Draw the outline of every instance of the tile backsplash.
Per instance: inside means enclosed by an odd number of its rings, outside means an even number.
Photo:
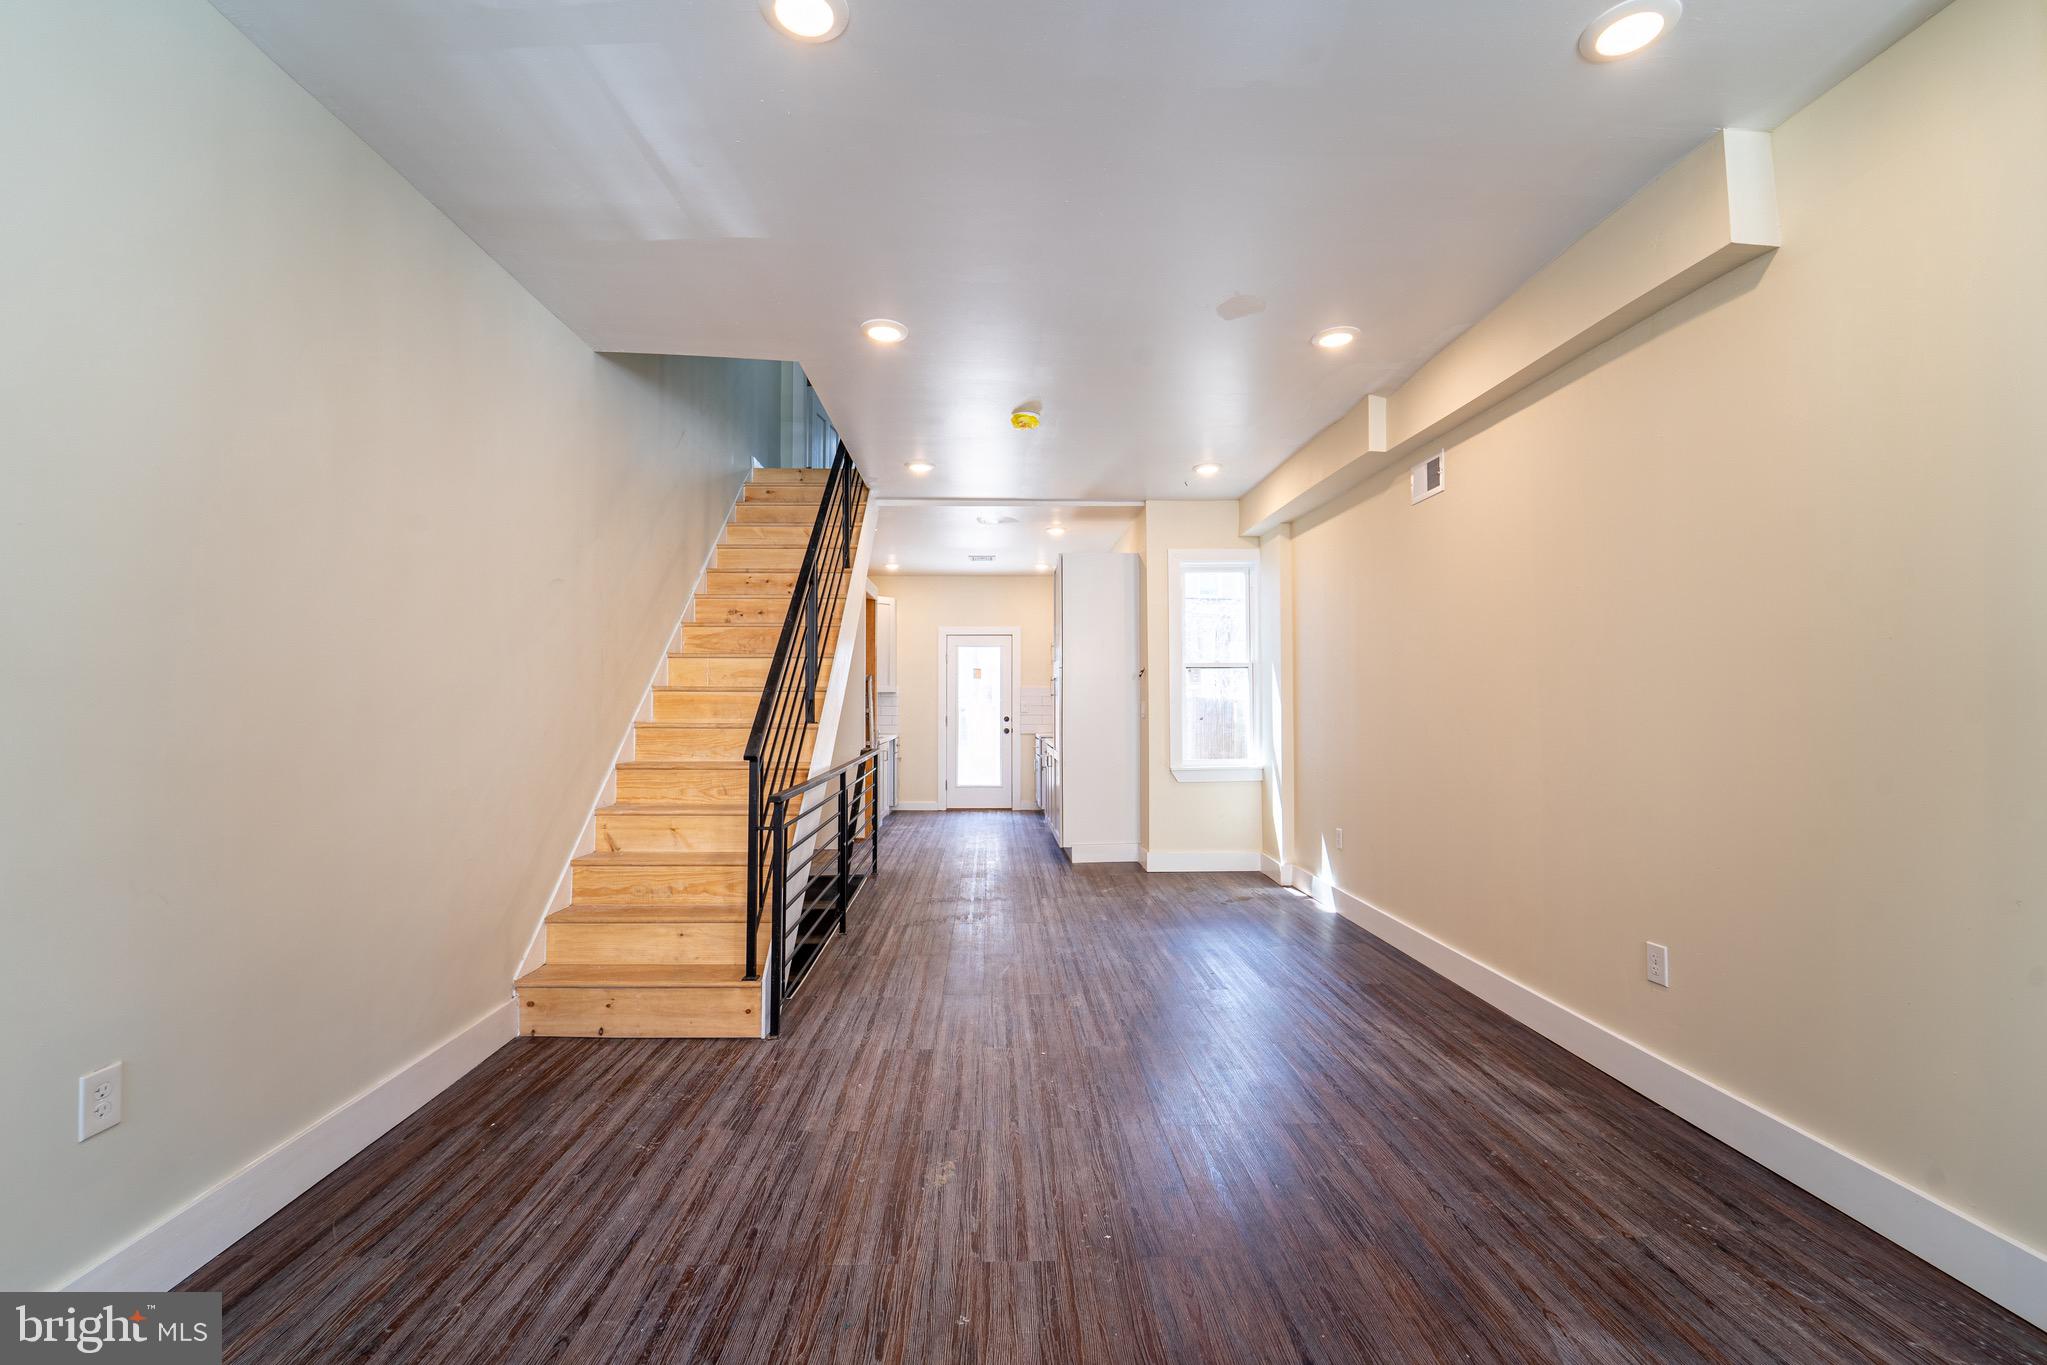
[[[1016,727],[1021,733],[1050,735],[1054,731],[1053,690],[1049,687],[1023,687],[1019,696]]]

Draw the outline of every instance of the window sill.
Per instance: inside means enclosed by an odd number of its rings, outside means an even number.
[[[1174,765],[1171,770],[1176,780],[1183,782],[1244,782],[1261,781],[1264,775],[1263,768],[1258,766],[1224,767]]]

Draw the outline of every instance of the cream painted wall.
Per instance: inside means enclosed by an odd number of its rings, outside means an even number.
[[[877,589],[896,599],[900,726],[898,783],[900,803],[936,805],[941,801],[942,752],[940,718],[943,702],[939,651],[940,631],[955,627],[1018,627],[1022,632],[1019,662],[1022,687],[1050,687],[1053,601],[1051,576],[889,575],[876,576]],[[1031,739],[1018,728],[1015,738],[1016,799],[1025,805],[1033,802]]]
[[[1384,474],[1294,529],[1299,821],[1292,858],[1382,909],[2010,1236],[2047,1249],[2047,1089],[2036,1084],[2047,1019],[2047,411],[2038,394],[2047,340],[2047,9],[2035,0],[1961,0],[1780,128],[1774,139],[1785,247],[1632,330],[1450,446],[1445,494],[1410,507],[1404,471]],[[1670,945],[1673,988],[1644,982],[1644,940]]]
[[[0,1286],[50,1287],[509,999],[514,968],[752,455],[775,451],[778,377],[770,364],[595,356],[369,150],[200,0],[33,0],[8,6],[0,62],[6,312],[0,326],[0,863],[4,1219],[0,1219]],[[77,1076],[117,1059],[126,1062],[126,1121],[83,1145],[73,1142]]]
[[[1142,554],[1144,546],[1144,513],[1140,510],[1126,529],[1110,549],[1117,553],[1135,553]]]
[[[1258,549],[1257,542],[1237,536],[1238,508],[1235,500],[1147,501],[1143,522],[1144,606],[1146,717],[1144,727],[1141,839],[1148,856],[1201,853],[1254,856],[1260,848],[1262,783],[1256,782],[1181,782],[1170,767],[1170,555],[1173,550]]]

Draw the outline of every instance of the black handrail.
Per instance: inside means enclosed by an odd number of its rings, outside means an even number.
[[[782,940],[790,856],[789,807],[825,779],[791,785],[805,762],[802,743],[816,721],[816,693],[826,647],[843,611],[854,557],[856,528],[868,491],[844,443],[839,444],[800,566],[745,750],[748,767],[747,918],[746,979],[760,978],[759,933],[764,917],[771,922],[769,1012],[771,1034],[779,1017],[779,1000],[795,989]],[[818,854],[815,826],[795,844],[811,843],[801,865],[807,869]],[[843,771],[859,763],[857,759],[833,769],[841,778],[840,805],[848,798]],[[842,878],[838,925],[843,929],[845,904],[852,891]],[[842,875],[850,838],[839,844]]]
[[[836,765],[822,773],[772,794],[766,798],[768,803],[784,802],[825,784],[841,773],[862,765],[867,765],[879,756],[879,747],[870,746],[857,755]]]
[[[763,823],[768,845],[769,971],[766,1010],[768,1036],[779,1034],[783,1002],[794,997],[825,946],[847,930],[849,909],[879,870],[879,751],[872,748],[815,776],[766,798]],[[800,804],[801,798],[821,789],[831,792],[833,812],[828,821],[818,806]],[[855,853],[863,840],[867,843],[868,869],[864,876],[855,869]],[[796,912],[795,951],[791,953],[791,910]],[[750,916],[749,936],[758,939],[759,926]],[[792,886],[792,873],[801,870],[800,881]],[[811,815],[808,829],[803,828],[805,814]]]

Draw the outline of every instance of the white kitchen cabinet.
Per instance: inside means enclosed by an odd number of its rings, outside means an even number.
[[[891,734],[879,737],[877,741],[877,797],[878,819],[884,820],[894,811],[897,799],[898,763],[898,736]]]
[[[877,595],[875,599],[875,637],[876,659],[875,664],[876,692],[898,692],[897,645],[897,612],[895,599]]]
[[[1056,840],[1061,828],[1059,793],[1058,754],[1053,736],[1041,734],[1035,737],[1036,771],[1036,794],[1039,807]]]

